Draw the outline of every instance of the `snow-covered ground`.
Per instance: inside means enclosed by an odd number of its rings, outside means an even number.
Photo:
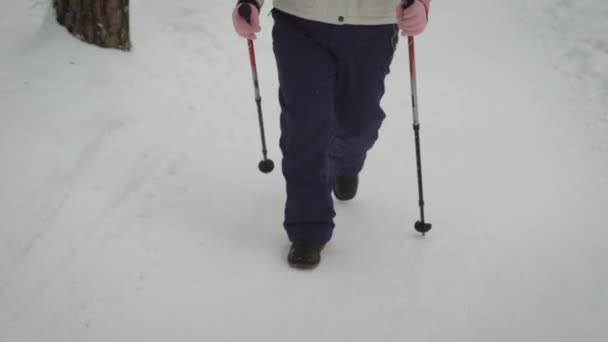
[[[132,0],[133,52],[106,51],[80,43],[55,24],[47,1],[2,0],[0,16],[0,341],[491,341],[607,341],[608,305],[608,38],[608,3],[602,0],[510,2],[495,0],[435,1],[429,30],[418,41],[424,167],[429,219],[436,227],[424,240],[413,232],[417,199],[406,52],[403,43],[396,57],[384,103],[389,116],[362,178],[361,193],[355,202],[338,205],[337,231],[320,268],[311,273],[289,270],[284,260],[288,245],[281,227],[284,195],[281,172],[265,175],[258,173],[259,141],[245,42],[232,35],[229,13],[234,1],[166,0]],[[279,162],[277,84],[269,31],[273,19],[263,16],[264,32],[256,42],[271,156]]]

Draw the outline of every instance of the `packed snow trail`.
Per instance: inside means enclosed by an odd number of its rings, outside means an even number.
[[[423,239],[412,229],[418,215],[415,164],[405,43],[402,39],[388,82],[384,106],[389,114],[363,176],[357,201],[339,204],[335,240],[324,250],[322,266],[312,273],[293,271],[285,265],[287,242],[281,225],[285,187],[279,169],[269,176],[258,173],[259,138],[245,42],[234,37],[229,17],[231,1],[132,1],[133,52],[125,53],[98,49],[76,41],[55,23],[45,1],[7,1],[0,16],[0,325],[0,341],[385,341],[605,341],[608,337],[603,325],[608,313],[607,234],[608,166],[608,114],[606,110],[606,39],[592,32],[606,32],[607,5],[599,0],[584,0],[586,7],[565,5],[561,0],[546,0],[530,5],[514,5],[495,0],[435,1],[428,31],[417,40],[420,105],[427,214],[435,229]],[[270,156],[279,161],[277,83],[270,36],[271,18],[263,15],[263,31],[256,44]]]

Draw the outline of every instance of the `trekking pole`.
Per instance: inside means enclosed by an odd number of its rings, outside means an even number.
[[[425,205],[423,193],[422,167],[420,141],[420,126],[418,108],[417,80],[416,77],[415,50],[414,36],[409,36],[408,39],[411,87],[413,114],[413,126],[415,134],[416,159],[417,163],[417,171],[418,183],[419,199],[420,215],[421,219],[415,223],[415,230],[425,235],[432,227],[431,223],[425,222],[424,207]],[[413,4],[415,0],[402,0],[402,5],[404,9],[406,9]]]
[[[262,147],[263,159],[258,166],[259,170],[264,173],[269,173],[273,171],[274,167],[274,162],[266,156],[268,153],[266,145],[266,141],[261,102],[259,83],[257,68],[253,40],[248,39],[248,48],[252,72],[255,95],[255,99],[257,107],[259,125]],[[251,8],[247,5],[239,6],[239,15],[249,23],[251,22]]]

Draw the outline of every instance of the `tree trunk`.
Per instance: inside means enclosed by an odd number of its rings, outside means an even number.
[[[125,50],[129,50],[131,46],[129,32],[129,0],[54,0],[54,4],[57,16],[57,21],[68,29],[74,36],[83,41],[103,47]]]

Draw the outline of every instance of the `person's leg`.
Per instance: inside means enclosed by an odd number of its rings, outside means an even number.
[[[330,240],[334,226],[333,219],[335,215],[331,193],[329,166],[329,153],[334,134],[334,110],[336,67],[336,60],[327,48],[332,26],[302,19],[274,10],[273,46],[277,63],[280,84],[279,97],[281,108],[281,135],[280,144],[283,154],[282,168],[286,183],[287,196],[284,225],[291,241],[307,241],[317,243],[325,243]]]
[[[396,25],[382,25],[380,26],[348,26],[340,27],[334,35],[333,43],[339,63],[336,90],[336,108],[337,132],[331,153],[331,159],[336,176],[355,176],[362,170],[367,154],[378,138],[378,132],[386,115],[380,105],[385,89],[384,81],[389,72],[398,39],[398,30]]]

